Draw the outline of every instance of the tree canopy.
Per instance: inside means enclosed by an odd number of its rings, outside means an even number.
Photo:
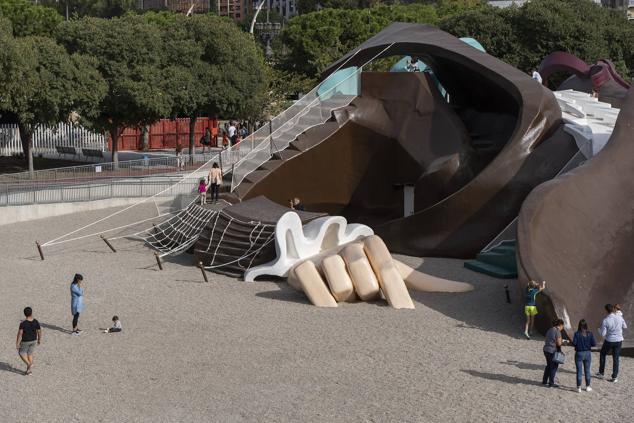
[[[0,0],[0,16],[9,20],[12,24],[13,32],[15,36],[26,36],[31,35],[52,36],[56,29],[63,19],[53,8],[36,5],[28,0]]]
[[[96,17],[109,18],[121,16],[130,11],[135,10],[137,2],[136,0],[65,0],[61,1],[57,0],[41,0],[42,4],[56,8],[60,15],[66,15],[66,7],[68,7],[68,12],[70,17],[87,17],[85,16]]]
[[[94,60],[80,55],[69,55],[63,47],[59,45],[51,38],[35,36],[12,38],[5,34],[2,39],[4,54],[0,54],[0,67],[3,75],[7,75],[10,82],[3,87],[3,97],[0,101],[1,108],[16,117],[24,150],[29,162],[29,170],[33,171],[32,152],[32,136],[37,126],[54,126],[59,122],[69,119],[71,112],[78,112],[82,118],[89,120],[97,115],[97,107],[105,93],[105,83],[97,71]]]
[[[591,64],[601,58],[611,58],[624,75],[634,76],[634,26],[628,23],[620,13],[608,8],[604,8],[590,0],[534,0],[520,7],[501,9],[489,7],[474,11],[468,11],[445,18],[440,23],[441,28],[457,36],[469,36],[478,40],[489,53],[525,71],[538,65],[545,56],[556,50],[569,52]]]
[[[151,124],[170,114],[172,100],[165,86],[166,82],[162,71],[164,56],[161,34],[157,26],[149,23],[139,15],[111,19],[85,18],[67,22],[60,26],[58,40],[72,53],[80,53],[95,58],[97,67],[107,84],[107,93],[100,102],[98,115],[93,121],[93,127],[99,130],[109,130],[113,143],[113,161],[118,161],[118,136],[124,127],[139,127]]]

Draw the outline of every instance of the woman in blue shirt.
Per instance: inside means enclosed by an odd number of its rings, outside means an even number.
[[[590,387],[591,379],[591,348],[596,345],[596,342],[592,332],[588,330],[588,326],[586,321],[583,318],[579,323],[577,332],[575,332],[572,343],[575,348],[575,358],[576,374],[577,392],[581,392],[582,374],[582,368],[585,375],[586,391],[590,392],[593,389]]]
[[[71,313],[73,316],[72,327],[72,331],[73,335],[77,335],[81,332],[78,328],[78,321],[80,313],[83,311],[84,306],[83,302],[84,290],[82,287],[83,277],[81,274],[75,274],[72,282],[70,287],[71,295]]]

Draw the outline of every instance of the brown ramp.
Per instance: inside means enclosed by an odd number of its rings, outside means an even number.
[[[523,288],[530,279],[547,281],[547,288],[539,306],[538,324],[541,330],[547,328],[549,321],[556,316],[562,317],[574,329],[580,319],[585,318],[594,332],[604,316],[604,303],[621,303],[626,321],[632,328],[634,312],[634,260],[632,255],[634,238],[634,89],[630,89],[609,142],[599,154],[580,167],[538,187],[528,196],[521,209],[518,230],[518,267],[520,284]]]

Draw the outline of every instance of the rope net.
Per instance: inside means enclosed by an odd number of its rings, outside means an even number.
[[[151,247],[159,252],[161,257],[180,253],[190,248],[198,239],[202,231],[213,217],[218,211],[204,208],[196,203],[195,199],[189,206],[174,216],[151,228],[133,235],[133,237],[140,238]]]

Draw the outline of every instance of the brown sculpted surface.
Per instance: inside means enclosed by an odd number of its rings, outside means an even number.
[[[330,67],[333,72],[344,60],[347,65],[360,65],[391,45],[381,56],[405,55],[420,56],[433,70],[435,75],[449,94],[449,104],[442,96],[428,73],[362,73],[361,94],[344,110],[338,111],[337,120],[343,124],[331,134],[317,136],[318,127],[303,134],[301,153],[273,166],[269,173],[245,187],[239,187],[242,198],[264,195],[281,204],[293,196],[300,196],[309,210],[341,214],[350,221],[368,224],[383,238],[391,251],[420,256],[472,257],[515,218],[525,197],[534,187],[556,175],[577,150],[575,143],[561,128],[561,113],[552,93],[520,71],[435,28],[423,25],[394,23]],[[414,215],[403,218],[403,184],[413,185],[415,193]]]
[[[597,329],[604,315],[603,305],[607,303],[621,303],[627,324],[632,328],[634,311],[634,261],[632,257],[634,242],[634,167],[631,162],[634,155],[634,89],[630,89],[609,142],[599,154],[583,165],[562,176],[539,186],[529,195],[521,209],[518,230],[518,266],[520,283],[523,288],[529,279],[548,281],[538,322],[542,331],[553,316],[568,317],[574,328],[580,318],[585,318],[593,330]]]

